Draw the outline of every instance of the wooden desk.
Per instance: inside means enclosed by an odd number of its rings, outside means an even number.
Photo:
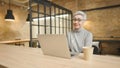
[[[43,54],[40,48],[35,48],[23,47],[13,46],[0,44],[0,65],[7,66],[5,67],[12,68],[119,68],[120,66],[120,57],[116,56],[102,55],[94,55],[93,58],[94,58],[93,60],[89,62],[84,60],[83,58],[82,60],[82,54],[78,55],[80,56],[72,57],[71,59],[67,59],[55,57],[43,55]]]

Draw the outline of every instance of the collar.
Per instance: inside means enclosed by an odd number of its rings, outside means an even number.
[[[72,30],[75,32],[80,32],[85,29],[82,27],[77,30]]]

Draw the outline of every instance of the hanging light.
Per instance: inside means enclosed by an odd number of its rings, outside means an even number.
[[[28,14],[26,21],[29,22],[30,20],[30,14]]]
[[[15,19],[13,15],[12,10],[10,10],[10,0],[9,1],[9,10],[8,8],[7,13],[5,17],[5,21],[14,21],[14,19]]]
[[[29,13],[26,20],[28,24],[30,21],[30,14]],[[33,23],[33,20],[32,21]]]

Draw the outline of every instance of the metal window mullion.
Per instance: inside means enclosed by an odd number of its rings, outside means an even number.
[[[58,17],[59,21],[59,35],[60,33],[60,17]],[[58,13],[60,16],[60,9],[59,7]]]
[[[31,7],[32,2],[33,1],[29,0],[29,4],[30,10],[29,8],[30,18],[30,38],[29,47],[32,47],[32,5]]]
[[[66,35],[67,33],[67,24],[68,20],[66,16]]]
[[[40,17],[38,12],[38,34],[40,34],[40,25],[39,27],[40,23],[39,17]],[[40,12],[39,6],[39,2],[37,5],[37,11]]]
[[[69,13],[68,11],[67,22],[67,33],[69,29]]]
[[[54,24],[55,28],[55,35],[56,33],[56,7],[54,5],[54,22],[55,26]]]
[[[44,25],[45,35],[46,33],[46,5],[44,3]]]
[[[64,12],[62,8],[62,32],[64,35]]]
[[[51,13],[51,5],[49,9],[50,9],[50,34],[52,34],[52,24]]]
[[[68,14],[68,31],[70,31],[70,14]]]

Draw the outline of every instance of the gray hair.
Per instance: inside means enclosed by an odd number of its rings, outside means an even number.
[[[86,20],[87,19],[87,15],[82,11],[78,11],[74,13],[73,16],[73,17],[77,15],[79,15],[83,16],[83,19]]]

